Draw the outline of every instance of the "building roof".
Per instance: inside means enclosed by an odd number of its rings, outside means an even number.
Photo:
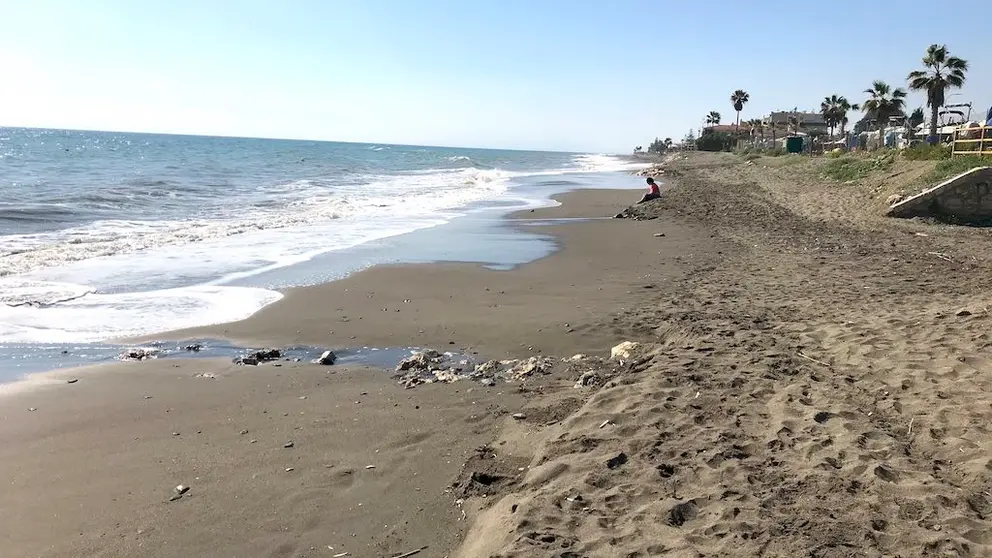
[[[771,112],[769,116],[764,119],[767,122],[777,125],[783,125],[788,124],[790,117],[794,116],[798,118],[801,123],[808,125],[826,125],[822,114],[814,112],[790,111],[781,111],[779,112]]]
[[[705,126],[704,130],[709,131],[716,133],[735,133],[738,129],[735,124],[722,124],[718,125]],[[742,122],[739,130],[746,131],[750,129],[749,126]]]

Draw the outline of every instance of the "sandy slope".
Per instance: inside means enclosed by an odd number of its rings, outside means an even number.
[[[631,212],[640,218],[688,218],[737,245],[714,265],[702,265],[653,303],[619,312],[615,327],[644,344],[642,358],[619,369],[614,379],[561,423],[520,425],[494,446],[533,447],[528,470],[497,501],[475,502],[480,510],[459,556],[815,556],[992,556],[992,455],[989,341],[988,236],[985,231],[885,220],[874,213],[877,203],[851,208],[843,191],[797,173],[778,173],[725,156],[700,154],[676,167],[680,186],[658,202]]]

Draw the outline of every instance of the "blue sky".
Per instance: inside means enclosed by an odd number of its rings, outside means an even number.
[[[743,3],[720,0],[685,2],[538,0],[389,1],[383,0],[169,0],[0,0],[0,62],[5,70],[0,95],[0,125],[316,139],[370,142],[611,152],[625,152],[658,136],[680,138],[712,109],[732,121],[729,93],[740,87],[752,94],[742,118],[758,117],[771,110],[817,108],[824,95],[836,93],[858,102],[874,78],[901,86],[930,43],[943,43],[972,64],[964,94],[949,101],[971,100],[983,115],[992,103],[992,34],[978,31],[992,18],[986,0],[963,0],[935,19],[933,2],[905,0],[895,10],[889,4],[836,0],[829,4],[771,0]],[[911,106],[923,105],[923,98],[914,94]]]

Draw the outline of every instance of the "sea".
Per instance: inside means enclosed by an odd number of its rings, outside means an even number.
[[[333,280],[375,264],[435,261],[472,261],[503,269],[544,256],[554,249],[553,240],[541,233],[538,221],[530,231],[508,226],[503,216],[512,211],[553,205],[551,194],[579,188],[637,188],[641,184],[628,174],[637,165],[622,157],[592,154],[58,130],[0,128],[0,347],[0,382],[26,373],[112,358],[118,339],[243,319],[281,298],[283,289]]]

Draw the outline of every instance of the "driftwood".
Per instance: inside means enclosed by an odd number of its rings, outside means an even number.
[[[407,558],[415,555],[427,549],[429,547],[426,546],[404,553],[392,556],[391,558]]]

